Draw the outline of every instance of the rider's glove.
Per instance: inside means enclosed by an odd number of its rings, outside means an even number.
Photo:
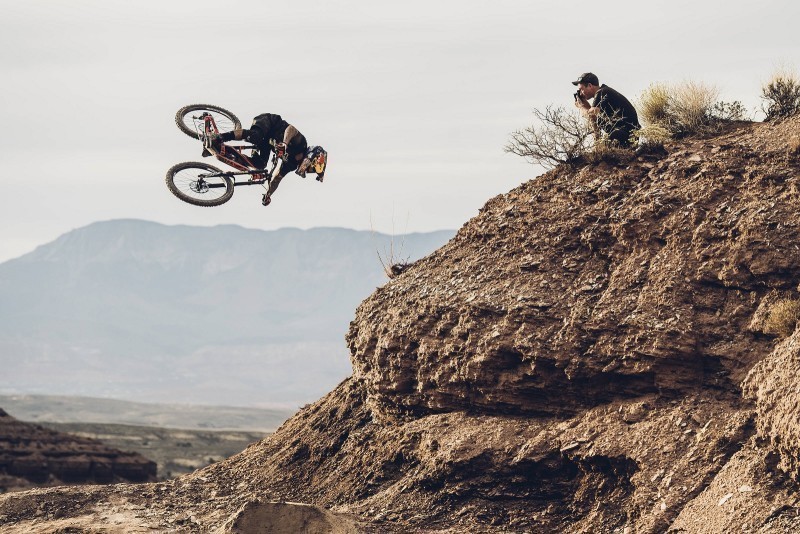
[[[281,159],[286,160],[286,153],[287,145],[284,143],[277,143],[276,142],[275,147],[276,156]]]

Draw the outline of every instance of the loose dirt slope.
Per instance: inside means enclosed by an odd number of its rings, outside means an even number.
[[[268,513],[269,501],[299,501],[357,517],[317,516],[347,528],[379,531],[686,532],[794,532],[800,530],[796,499],[800,446],[799,414],[800,332],[781,340],[764,331],[770,309],[781,299],[800,299],[800,118],[778,124],[736,124],[714,138],[687,140],[667,147],[667,152],[554,170],[492,200],[445,246],[375,292],[358,308],[348,336],[354,374],[326,397],[301,411],[270,437],[230,459],[167,484],[88,489],[67,488],[10,495],[0,499],[0,520],[17,529],[49,523],[93,529],[113,526],[110,510],[116,510],[128,532],[157,528],[192,531],[227,529]]]

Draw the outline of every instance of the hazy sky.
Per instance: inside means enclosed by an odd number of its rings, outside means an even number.
[[[510,132],[530,124],[532,108],[553,104],[571,105],[573,88],[569,82],[587,69],[634,100],[650,82],[692,80],[717,85],[724,100],[740,100],[751,110],[758,108],[760,86],[779,64],[800,65],[800,40],[797,36],[798,1],[623,1],[619,2],[505,1],[304,1],[98,0],[0,0],[0,120],[0,166],[4,191],[0,199],[0,261],[21,255],[69,230],[101,219],[140,218],[171,224],[213,225],[228,222],[254,228],[337,226],[399,233],[459,227],[489,199],[539,174],[540,170],[502,151]],[[179,106],[207,102],[233,110],[246,125],[259,112],[278,112],[331,155],[325,184],[289,175],[267,209],[261,206],[259,188],[238,188],[232,200],[218,208],[199,208],[181,202],[167,191],[163,177],[171,164],[200,159],[200,145],[177,130],[172,120]]]

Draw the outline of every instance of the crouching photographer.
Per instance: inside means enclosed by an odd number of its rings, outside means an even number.
[[[641,128],[636,110],[629,100],[619,92],[604,84],[600,86],[598,78],[595,74],[589,72],[581,75],[577,80],[572,82],[578,89],[574,95],[575,105],[585,115],[592,125],[597,141],[604,134],[607,139],[620,147],[629,148],[633,146],[632,138],[635,132]]]

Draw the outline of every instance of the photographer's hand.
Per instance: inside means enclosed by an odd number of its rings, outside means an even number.
[[[583,97],[579,90],[574,96],[575,98],[575,104],[576,108],[586,110],[590,109],[591,107],[587,100]]]

